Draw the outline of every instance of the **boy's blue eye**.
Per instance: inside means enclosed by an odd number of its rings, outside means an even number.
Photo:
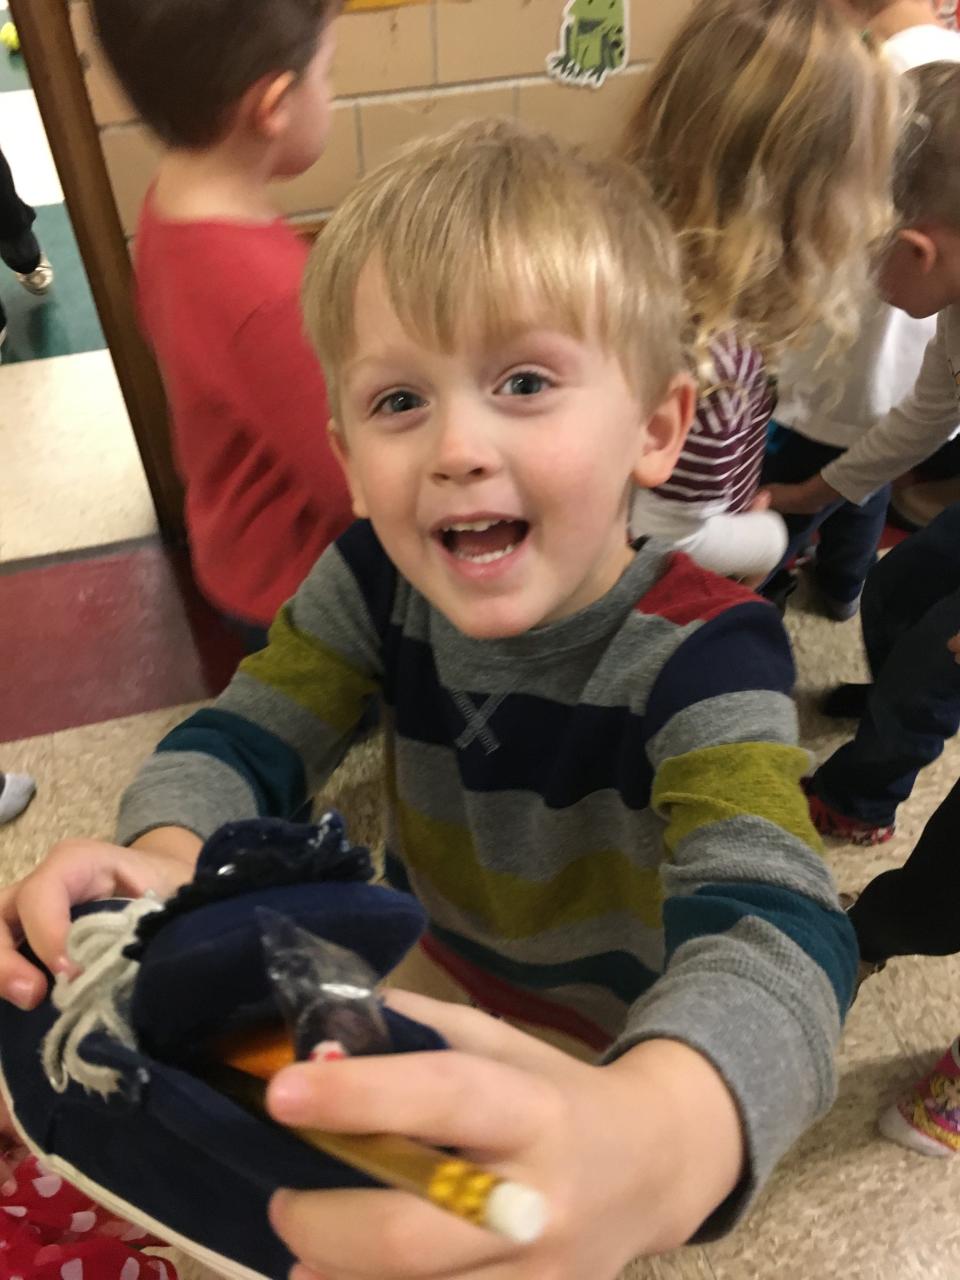
[[[374,414],[397,415],[406,413],[422,407],[425,403],[422,397],[409,390],[398,390],[390,393],[377,402],[374,408]]]
[[[526,370],[511,375],[502,385],[501,389],[502,393],[512,396],[534,396],[539,394],[551,385],[546,377],[534,371]]]

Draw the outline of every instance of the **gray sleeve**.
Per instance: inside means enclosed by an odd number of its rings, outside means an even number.
[[[666,972],[630,1010],[623,1033],[609,1054],[612,1060],[647,1039],[665,1038],[685,1043],[709,1060],[727,1085],[739,1108],[748,1157],[746,1172],[738,1189],[703,1227],[697,1238],[710,1239],[730,1229],[743,1215],[783,1154],[832,1103],[836,1088],[835,1053],[856,970],[856,941],[819,848],[798,782],[808,759],[796,746],[796,717],[790,698],[771,690],[750,690],[701,701],[677,712],[647,744],[655,768],[654,807],[663,820],[669,856],[662,867]]]
[[[271,629],[268,648],[244,661],[224,694],[176,728],[161,742],[123,797],[118,824],[117,841],[127,844],[154,827],[184,826],[205,840],[222,823],[258,816],[294,817],[336,768],[376,700],[382,681],[381,639],[369,602],[391,598],[396,575],[384,557],[366,556],[374,571],[383,570],[372,584],[361,580],[338,546],[329,548],[292,601],[280,612]]]
[[[872,427],[848,450],[821,471],[823,479],[850,502],[862,503],[878,490],[929,457],[948,440],[960,424],[957,386],[949,360],[945,333],[947,318],[941,315],[935,336],[928,345],[914,390],[902,403]]]

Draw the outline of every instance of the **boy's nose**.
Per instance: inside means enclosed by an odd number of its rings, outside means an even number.
[[[447,411],[437,423],[436,445],[433,461],[433,475],[439,481],[460,481],[479,478],[496,470],[498,464],[496,450],[478,415],[465,412]]]

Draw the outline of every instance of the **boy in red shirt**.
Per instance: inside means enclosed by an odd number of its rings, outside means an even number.
[[[269,193],[270,181],[298,176],[318,159],[327,141],[330,119],[330,69],[336,0],[96,0],[92,6],[102,44],[123,86],[146,123],[170,146],[143,209],[135,247],[139,313],[162,370],[171,406],[174,453],[186,491],[186,518],[195,575],[203,592],[218,609],[241,626],[250,648],[260,647],[276,610],[296,589],[323,550],[352,520],[346,484],[327,440],[328,407],[322,371],[302,332],[299,288],[309,248],[279,216]]]

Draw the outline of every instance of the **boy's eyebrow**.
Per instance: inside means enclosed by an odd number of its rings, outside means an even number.
[[[374,355],[366,355],[346,360],[342,366],[341,378],[345,379],[355,375],[367,366],[377,366],[393,363],[399,364],[409,361],[409,353],[403,353],[398,350],[389,348]]]
[[[486,347],[490,355],[497,356],[507,355],[514,348],[524,344],[537,345],[568,346],[583,341],[575,335],[560,329],[546,327],[541,324],[530,324],[512,329],[488,343],[478,344]],[[344,362],[342,376],[347,377],[369,365],[388,364],[392,362],[400,363],[410,358],[410,353],[389,347],[368,355],[358,356]],[[423,344],[417,343],[417,349],[423,349]]]

